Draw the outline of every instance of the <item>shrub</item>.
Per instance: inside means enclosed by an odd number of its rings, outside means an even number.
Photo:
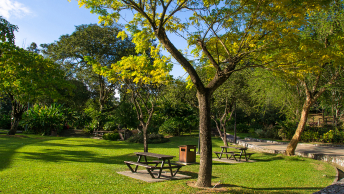
[[[236,125],[236,132],[241,133],[247,133],[249,130],[249,126],[243,123],[240,123]]]
[[[151,133],[153,134],[148,134],[148,138],[147,143],[150,144],[159,143],[163,143],[169,141],[168,139],[164,138],[164,136],[160,134]],[[137,134],[130,137],[127,141],[131,143],[143,143],[143,134],[141,133],[139,134]]]
[[[37,104],[31,108],[31,109],[24,113],[23,118],[21,125],[24,127],[26,124],[27,126],[28,131],[35,133],[41,133],[44,135],[50,135],[52,131],[56,131],[58,135],[61,131],[62,131],[63,127],[67,120],[67,118],[64,113],[65,110],[63,109],[61,105],[52,104],[51,106],[41,106]]]
[[[111,140],[118,141],[116,140],[120,139],[120,135],[117,133],[106,133],[103,135],[103,139],[106,140]]]
[[[167,119],[159,128],[159,132],[162,133],[170,134],[176,136],[178,136],[182,131],[181,126],[183,126],[183,124],[180,120],[180,119],[173,117],[174,118]]]
[[[293,136],[295,133],[297,127],[297,123],[289,121],[286,121],[282,122],[278,122],[276,127],[279,128],[278,131],[278,135],[281,139],[286,140],[290,140]]]
[[[103,129],[106,131],[114,131],[118,128],[117,127],[116,123],[111,121],[112,122],[106,122],[104,125]]]
[[[343,130],[341,133],[337,128],[335,130],[331,130],[324,134],[322,138],[324,142],[329,143],[344,143],[343,140],[344,142],[344,134]]]
[[[0,129],[10,129],[11,127],[11,116],[8,114],[3,114],[1,115],[0,116]]]
[[[306,142],[312,142],[319,141],[320,137],[319,132],[315,131],[304,131],[301,136],[301,141]]]

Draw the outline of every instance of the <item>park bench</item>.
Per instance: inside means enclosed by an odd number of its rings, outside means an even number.
[[[138,153],[134,153],[139,157],[137,162],[131,161],[124,161],[124,162],[129,168],[133,173],[137,172],[138,166],[145,167],[148,172],[152,178],[156,178],[155,177],[152,172],[156,169],[158,169],[159,170],[157,179],[158,178],[160,178],[163,169],[167,169],[170,170],[171,176],[171,177],[175,176],[183,165],[172,163],[169,160],[176,156],[172,156],[166,155],[152,153],[146,152],[136,152]],[[159,159],[159,161],[154,161],[148,162],[147,160],[147,156],[150,157],[154,157]],[[145,162],[140,162],[140,161],[143,155]],[[135,169],[132,168],[131,165],[136,165]],[[174,171],[173,173],[173,169],[177,169]],[[166,167],[164,165],[167,163]],[[156,164],[154,165],[149,165],[151,164]],[[159,166],[157,165],[162,164]]]
[[[97,137],[101,137],[106,133],[111,133],[114,131],[93,131],[94,136]]]
[[[253,153],[246,153],[247,148],[236,147],[226,146],[221,146],[222,149],[221,152],[214,152],[219,159],[221,159],[223,154],[225,154],[227,159],[229,159],[233,157],[236,161],[241,161],[241,158],[244,157],[245,157],[245,160],[248,161],[250,157]],[[229,152],[228,153],[227,148],[229,148],[241,150],[241,152]],[[235,158],[239,156],[239,159]],[[230,155],[230,157],[227,156]]]

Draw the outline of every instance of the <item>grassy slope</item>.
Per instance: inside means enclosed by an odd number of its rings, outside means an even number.
[[[128,171],[127,167],[122,161],[127,160],[134,160],[138,158],[132,153],[143,150],[143,146],[139,144],[133,144],[84,138],[45,137],[30,135],[23,137],[10,137],[0,134],[0,193],[195,193],[201,190],[186,185],[187,182],[196,181],[199,165],[191,165],[181,168],[181,173],[191,175],[193,179],[167,181],[158,183],[147,183],[117,174],[118,171]],[[213,162],[213,183],[220,182],[226,189],[225,193],[312,193],[332,183],[335,173],[334,168],[328,164],[318,161],[297,157],[287,157],[280,155],[257,153],[251,157],[258,162],[252,163],[230,164]],[[197,144],[197,138],[194,136],[172,137],[171,141],[163,144],[151,144],[148,151],[152,152],[178,156],[173,160],[178,160],[179,151],[178,146],[188,144]],[[221,139],[214,139],[213,144],[214,150],[219,151],[222,144]],[[199,163],[199,155],[196,159]]]

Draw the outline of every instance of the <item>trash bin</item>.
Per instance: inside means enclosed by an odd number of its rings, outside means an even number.
[[[189,163],[193,163],[196,162],[196,145],[181,145],[183,146],[179,146],[179,151],[180,149],[179,156],[179,162]]]

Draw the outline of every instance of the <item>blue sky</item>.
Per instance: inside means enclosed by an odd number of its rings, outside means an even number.
[[[43,43],[51,43],[58,40],[61,35],[70,34],[75,30],[75,26],[83,24],[98,23],[98,16],[90,13],[86,8],[79,8],[77,1],[73,0],[69,2],[66,0],[0,0],[0,15],[2,16],[12,24],[19,26],[19,31],[15,33],[16,39],[15,38],[16,45],[25,48],[29,46],[32,42],[36,42],[38,46]],[[185,72],[180,65],[174,63],[174,67],[171,73],[174,77],[183,76]],[[174,45],[177,47],[180,45]]]

